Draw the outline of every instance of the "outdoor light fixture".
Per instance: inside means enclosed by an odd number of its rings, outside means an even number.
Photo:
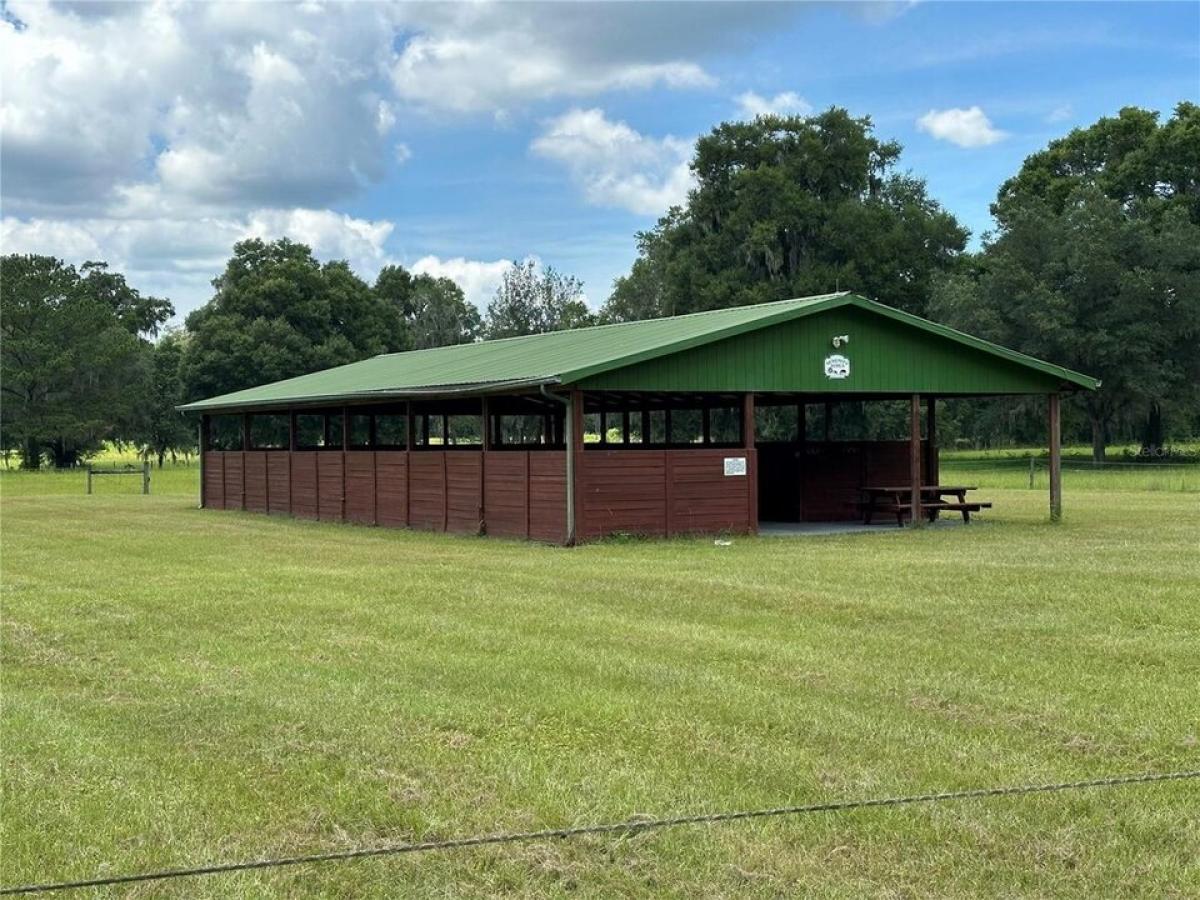
[[[848,344],[849,340],[849,335],[841,335],[832,337],[832,346],[835,348],[840,348],[844,344]]]

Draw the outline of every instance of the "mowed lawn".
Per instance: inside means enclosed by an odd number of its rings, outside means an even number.
[[[507,541],[408,533],[195,509],[189,495],[34,495],[36,483],[3,480],[2,885],[515,829],[1136,772],[1200,768],[1200,494],[1164,491],[1066,491],[1066,522],[1047,524],[1043,491],[982,490],[997,507],[971,527],[798,539],[619,541],[569,550]],[[1200,893],[1200,781],[682,828],[630,837],[586,838],[225,875],[126,889],[136,897],[723,896],[1194,896]]]

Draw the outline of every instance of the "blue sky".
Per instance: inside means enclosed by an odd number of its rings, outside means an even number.
[[[0,31],[0,74],[4,76],[3,250],[52,253],[77,262],[100,255],[129,272],[137,287],[171,297],[183,312],[204,301],[233,241],[250,234],[306,239],[323,258],[344,257],[367,279],[389,261],[456,278],[475,302],[484,303],[506,261],[531,256],[584,279],[590,302],[600,304],[635,254],[634,235],[687,190],[686,159],[691,142],[719,122],[771,108],[800,113],[836,105],[873,118],[878,135],[904,144],[901,166],[927,179],[933,195],[978,237],[991,226],[987,204],[1027,155],[1071,129],[1131,104],[1169,112],[1179,100],[1200,100],[1200,3],[641,4],[470,5],[286,4],[9,4]]]

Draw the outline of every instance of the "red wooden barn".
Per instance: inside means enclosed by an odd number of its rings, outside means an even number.
[[[183,410],[201,413],[202,505],[365,524],[509,536],[568,543],[619,533],[666,535],[701,532],[756,532],[760,521],[819,521],[857,518],[865,485],[904,485],[919,504],[923,487],[937,484],[936,399],[948,397],[1036,394],[1048,397],[1051,458],[1051,515],[1059,515],[1058,414],[1060,393],[1098,387],[1095,380],[852,294],[839,293],[767,304],[387,355],[189,404]],[[838,440],[838,415],[854,416],[864,402],[904,402],[908,433],[902,440]]]

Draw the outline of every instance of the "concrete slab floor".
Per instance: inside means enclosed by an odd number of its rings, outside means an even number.
[[[858,521],[841,521],[837,522],[759,522],[758,535],[772,537],[799,537],[875,533],[902,533],[907,528],[900,528],[893,522],[875,522],[868,526]],[[965,526],[960,518],[941,517],[935,523],[927,523],[926,527],[941,528],[960,528]]]

